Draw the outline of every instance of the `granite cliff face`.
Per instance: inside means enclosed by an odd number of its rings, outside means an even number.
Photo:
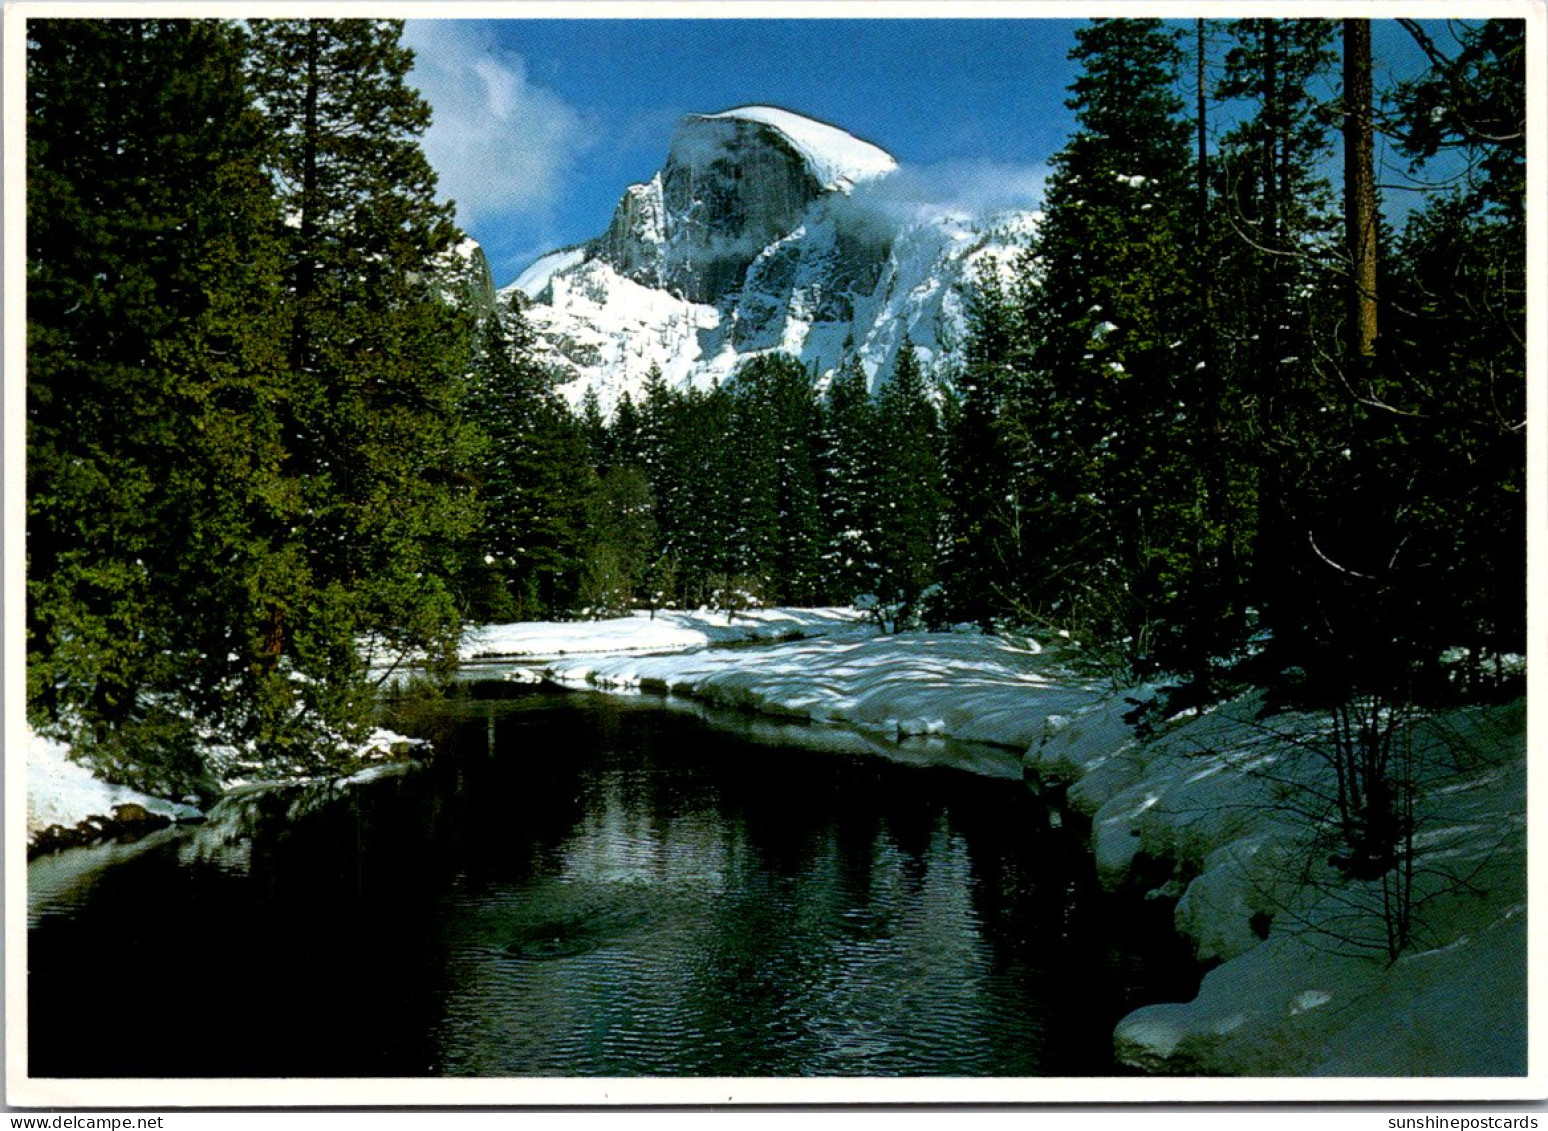
[[[686,119],[674,136],[665,166],[652,181],[627,189],[607,232],[589,248],[623,275],[645,285],[663,288],[691,302],[715,303],[740,286],[749,266],[763,249],[798,226],[810,205],[831,188],[819,184],[810,166],[781,131],[762,122],[735,117],[697,116]]]
[[[482,247],[473,239],[465,239],[444,256],[440,268],[441,283],[446,299],[454,306],[468,310],[480,319],[490,316],[497,308],[499,301],[488,262]]]
[[[1010,213],[988,218],[913,208],[905,214],[889,204],[885,186],[898,165],[888,153],[837,128],[772,107],[744,107],[719,114],[688,116],[676,128],[662,169],[649,181],[626,189],[606,231],[591,242],[544,256],[501,293],[526,311],[543,358],[569,380],[563,390],[576,402],[592,387],[606,408],[641,388],[651,365],[659,366],[669,383],[705,385],[728,376],[746,356],[779,349],[810,365],[819,381],[851,357],[858,357],[874,380],[884,379],[906,334],[925,358],[949,359],[961,341],[966,285],[986,254],[1009,249],[1031,227],[1030,213]]]

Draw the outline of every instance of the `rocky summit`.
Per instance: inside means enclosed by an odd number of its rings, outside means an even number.
[[[968,287],[989,256],[1009,257],[1031,229],[1036,215],[1022,211],[976,214],[906,198],[896,187],[897,162],[885,151],[832,126],[774,107],[751,106],[683,118],[671,138],[664,166],[650,181],[627,187],[605,232],[588,242],[542,256],[500,294],[524,312],[535,334],[537,355],[563,377],[563,393],[576,404],[590,388],[608,410],[627,392],[638,395],[653,365],[672,386],[702,386],[725,378],[749,355],[779,351],[799,357],[821,382],[851,357],[859,358],[873,383],[886,380],[900,344],[909,337],[926,365],[950,363],[963,339]]]

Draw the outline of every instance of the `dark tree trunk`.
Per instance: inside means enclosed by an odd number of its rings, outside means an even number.
[[[1362,19],[1346,19],[1343,24],[1345,109],[1344,123],[1346,236],[1350,261],[1348,349],[1351,358],[1368,359],[1375,356],[1377,333],[1377,234],[1370,21]]]

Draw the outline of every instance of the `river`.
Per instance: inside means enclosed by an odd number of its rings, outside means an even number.
[[[31,1076],[1084,1076],[1114,1073],[1110,1037],[1117,1018],[1140,1003],[1193,992],[1198,975],[1170,932],[1165,907],[1101,895],[1084,845],[1024,784],[984,771],[998,756],[982,751],[980,772],[888,759],[724,725],[654,699],[539,690],[490,699],[471,687],[413,718],[413,727],[435,735],[439,754],[424,768],[335,791],[280,791],[249,800],[240,821],[165,831],[135,845],[69,850],[29,865],[29,1064]]]

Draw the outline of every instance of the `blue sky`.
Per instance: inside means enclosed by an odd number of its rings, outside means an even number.
[[[460,222],[487,250],[498,286],[508,282],[539,253],[600,234],[626,184],[648,179],[664,160],[673,125],[685,114],[769,103],[826,121],[882,147],[942,196],[1000,204],[1036,204],[1049,158],[1061,147],[1073,123],[1064,102],[1076,69],[1067,58],[1079,20],[1003,20],[410,20],[404,38],[418,54],[414,79],[433,107],[436,121],[424,143],[447,196],[458,201]],[[1377,23],[1378,84],[1418,67],[1417,55],[1395,24]]]

